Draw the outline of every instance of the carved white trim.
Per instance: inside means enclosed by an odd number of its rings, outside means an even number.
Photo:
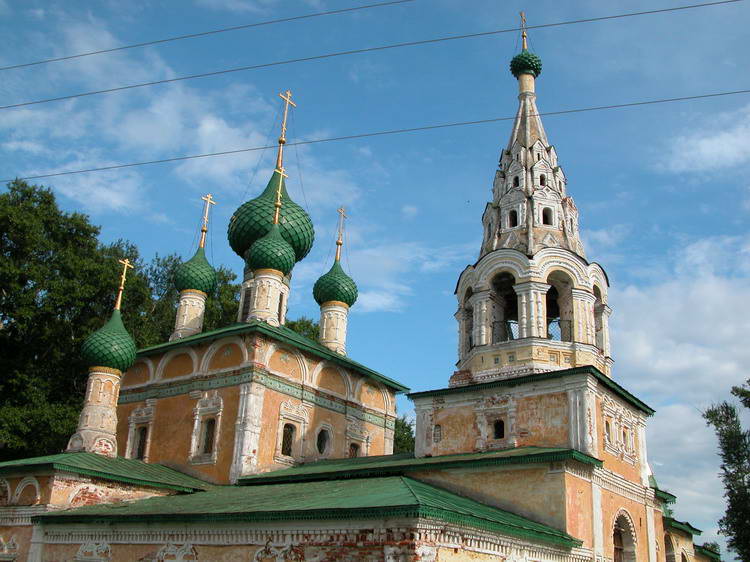
[[[15,535],[11,535],[7,541],[0,535],[0,561],[14,561],[17,559],[19,552],[19,547]]]
[[[193,410],[193,427],[191,436],[189,464],[215,464],[218,457],[218,452],[220,444],[221,426],[221,421],[223,409],[223,401],[217,390],[201,392],[201,397]],[[210,418],[216,419],[215,423],[212,452],[208,454],[204,454],[200,452],[203,447],[203,430],[205,422]]]
[[[30,485],[35,488],[35,501],[32,503],[37,503],[40,501],[41,495],[39,483],[35,477],[31,476],[26,476],[17,484],[16,489],[13,495],[12,503],[17,504],[21,494],[26,487]]]
[[[156,560],[159,562],[174,562],[197,561],[198,557],[197,551],[193,545],[189,543],[185,543],[179,546],[172,543],[168,543],[161,548],[157,553]]]
[[[160,360],[158,364],[153,381],[159,381],[163,380],[164,370],[171,360],[173,358],[179,355],[188,354],[192,360],[192,367],[191,372],[187,376],[193,375],[198,371],[199,360],[198,356],[194,349],[190,347],[178,347],[178,348],[168,351]],[[183,377],[175,377],[179,379]]]
[[[141,363],[145,365],[147,372],[147,377],[145,382],[139,384],[126,386],[121,387],[129,389],[145,386],[151,383],[155,380],[155,367],[153,361],[148,357],[139,357],[136,361],[131,369]],[[125,374],[123,374],[123,381],[125,377]]]
[[[111,560],[111,548],[106,542],[98,543],[91,541],[87,541],[80,546],[74,559],[75,562],[101,562]]]
[[[10,506],[0,507],[0,526],[26,526],[31,525],[31,517],[47,512],[48,510],[48,505],[43,505],[21,506]]]
[[[240,397],[237,418],[235,425],[235,434],[233,458],[232,465],[230,469],[230,482],[235,483],[240,476],[256,473],[261,430],[263,421],[262,417],[265,389],[263,385],[255,383],[245,383],[240,386]]]
[[[147,399],[142,407],[134,409],[128,419],[128,433],[125,456],[127,458],[133,458],[137,451],[134,451],[135,443],[138,431],[144,425],[147,429],[143,461],[148,463],[151,442],[153,433],[153,424],[157,399]]]
[[[297,460],[304,460],[304,455],[303,444],[306,436],[309,423],[309,409],[304,403],[296,404],[289,400],[285,400],[280,407],[274,461],[281,464],[291,465]],[[282,455],[283,433],[283,428],[286,423],[291,423],[295,428],[295,432],[294,441],[292,445],[292,456]]]

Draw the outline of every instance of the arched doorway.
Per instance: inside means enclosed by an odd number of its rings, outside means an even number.
[[[613,547],[613,562],[636,562],[635,551],[635,534],[631,519],[625,512],[621,512],[616,519],[614,525],[612,533]]]
[[[513,275],[507,272],[501,272],[493,278],[492,283],[493,297],[492,310],[492,343],[496,343],[514,340],[518,338],[518,298],[513,287],[516,281]]]

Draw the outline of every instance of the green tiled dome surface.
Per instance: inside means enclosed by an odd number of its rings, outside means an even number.
[[[123,325],[119,309],[115,310],[107,323],[101,328],[89,336],[84,342],[81,350],[83,358],[89,366],[102,366],[125,371],[133,364],[136,354],[136,347],[132,338]]]
[[[351,306],[356,302],[358,295],[358,290],[355,283],[343,270],[337,259],[330,270],[316,281],[313,290],[313,295],[317,303],[321,306],[324,302],[333,301],[341,301]]]
[[[281,272],[285,275],[289,273],[295,264],[295,252],[292,246],[283,238],[279,225],[274,224],[269,232],[253,244],[247,252],[245,258],[247,265],[251,270],[264,269],[273,269]]]
[[[231,248],[239,255],[243,256],[254,242],[260,239],[270,230],[273,220],[275,210],[274,206],[279,179],[279,173],[275,171],[265,190],[256,198],[246,202],[237,209],[230,220],[228,230],[228,237]],[[295,260],[299,261],[307,255],[312,247],[314,239],[314,231],[312,222],[307,212],[290,198],[287,192],[285,183],[282,179],[282,204],[279,221],[281,234],[294,250],[295,254]]]
[[[542,61],[538,56],[525,49],[513,58],[510,63],[510,69],[512,73],[517,79],[519,75],[527,73],[531,74],[535,77],[539,76],[542,70]]]
[[[191,289],[201,291],[207,294],[212,294],[217,284],[216,272],[206,259],[204,248],[199,248],[192,258],[178,267],[175,273],[175,286],[180,291]]]

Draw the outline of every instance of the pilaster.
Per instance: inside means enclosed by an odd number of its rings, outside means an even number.
[[[481,346],[491,344],[491,312],[492,308],[491,291],[487,290],[479,292],[473,294],[470,300],[472,305],[474,317],[473,318],[473,340],[475,346]]]
[[[525,338],[529,337],[546,338],[547,336],[545,313],[545,305],[544,298],[551,285],[539,282],[527,282],[514,285],[513,288],[518,296],[519,320],[519,338]]]
[[[237,419],[235,423],[235,434],[233,460],[230,470],[230,482],[234,484],[239,477],[256,473],[258,469],[258,454],[262,422],[262,415],[265,391],[265,387],[259,383],[243,383],[240,387],[240,396]]]
[[[571,291],[573,302],[573,317],[574,321],[573,332],[573,340],[591,345],[596,345],[594,329],[594,304],[596,299],[593,293],[580,289],[572,289]]]
[[[323,345],[335,352],[342,355],[346,355],[346,342],[348,322],[348,313],[349,307],[346,303],[338,301],[328,301],[323,303],[320,307],[319,342]]]

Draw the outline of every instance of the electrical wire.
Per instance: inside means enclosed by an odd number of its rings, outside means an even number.
[[[226,74],[260,69],[302,62],[306,62],[344,56],[438,43],[449,41],[492,36],[500,34],[520,31],[520,27],[449,36],[356,49],[323,54],[232,68],[146,82],[67,95],[0,106],[0,110],[4,110],[78,98],[110,93],[194,79],[212,77]],[[735,3],[744,0],[720,0],[720,1],[661,9],[574,20],[529,26],[525,29],[538,29],[584,23],[588,23],[644,15],[650,15],[689,9]]]
[[[110,48],[29,62],[0,67],[0,71],[15,69],[50,63],[70,60],[85,57],[154,45],[234,31],[269,25],[302,20],[323,16],[334,15],[380,7],[397,5],[417,1],[415,0],[393,0],[384,2],[353,7],[282,18],[247,24],[188,34]]]
[[[252,147],[209,153],[182,156],[146,161],[67,171],[14,178],[2,179],[0,183],[16,180],[29,180],[63,176],[82,173],[96,172],[148,165],[183,161],[194,159],[236,154],[273,148],[277,145],[265,145],[267,146]],[[340,136],[291,142],[285,146],[307,145],[331,142],[335,142],[390,135],[409,133],[455,127],[477,125],[513,120],[514,117],[499,117],[476,120],[437,124],[407,128],[371,132]],[[750,89],[738,90],[687,96],[596,106],[530,114],[530,116],[553,116],[642,106],[683,101],[712,98],[750,93]]]

